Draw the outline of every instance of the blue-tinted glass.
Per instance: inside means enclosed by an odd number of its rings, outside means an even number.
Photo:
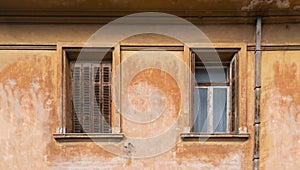
[[[195,111],[194,120],[194,132],[207,132],[207,89],[203,88],[197,88],[195,89],[194,106],[194,113]]]
[[[227,68],[206,68],[208,69],[202,68],[196,68],[195,71],[195,80],[198,82],[226,82],[227,80]]]
[[[225,88],[214,88],[213,93],[213,124],[214,132],[226,132],[227,122],[227,89]]]

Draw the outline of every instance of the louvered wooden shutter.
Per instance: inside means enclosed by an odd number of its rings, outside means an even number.
[[[83,99],[82,97],[83,109],[83,122],[82,120],[83,130],[86,134],[87,133],[91,132],[91,114],[90,116],[91,110],[91,90],[92,92],[91,85],[91,64],[87,63],[84,63],[83,66],[83,70],[82,77],[83,75],[82,87]]]
[[[231,99],[231,111],[229,115],[230,125],[230,129],[229,127],[230,132],[237,132],[238,118],[238,88],[239,76],[238,69],[239,71],[238,64],[238,54],[236,53],[232,60],[230,64],[230,81]]]
[[[196,54],[193,52],[191,52],[191,71],[192,75],[191,76],[190,93],[191,94],[190,101],[190,109],[191,113],[193,113],[191,117],[190,115],[191,122],[190,120],[190,124],[192,131],[197,131],[196,126],[198,122],[196,122],[197,115],[195,111],[196,111],[195,107],[197,104],[193,102],[197,101],[193,98],[195,98],[195,87],[197,83],[196,81],[195,83],[195,66]]]
[[[72,81],[72,85],[73,101],[72,99],[73,107],[73,131],[76,133],[80,133],[82,132],[82,128],[80,123],[82,118],[82,114],[81,97],[81,65],[72,63],[71,67]]]
[[[93,84],[92,88],[93,93],[94,93],[92,97],[93,99],[93,132],[96,133],[100,133],[102,132],[101,123],[101,86],[101,75],[100,73],[101,69],[100,64],[93,64],[92,69],[93,75]]]
[[[110,133],[111,131],[110,125],[111,117],[111,80],[111,64],[109,63],[102,64],[92,63],[84,62],[86,63],[80,63],[72,64],[71,69],[73,76],[72,80],[73,84],[72,86],[73,98],[73,128],[75,133]]]
[[[111,132],[111,124],[110,126],[111,118],[111,64],[109,63],[103,63],[102,66],[102,105],[102,123],[103,131],[104,133],[108,133]]]

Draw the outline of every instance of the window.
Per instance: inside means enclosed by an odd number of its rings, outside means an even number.
[[[73,110],[73,132],[78,133],[107,133],[111,132],[110,123],[111,112],[110,109],[110,81],[111,63],[97,63],[92,61],[90,62],[78,62],[80,63],[71,62],[71,74],[72,80],[71,82],[73,98],[72,100]]]
[[[193,132],[202,133],[208,133],[212,134],[217,133],[232,133],[237,132],[237,110],[238,74],[238,57],[237,53],[230,50],[217,50],[219,56],[214,55],[212,52],[202,49],[194,49],[191,56],[192,62],[192,69],[195,77],[194,94],[193,119],[194,121]]]
[[[92,51],[88,51],[80,54],[80,59],[78,58],[79,52],[70,51],[66,53],[66,92],[67,96],[66,103],[66,131],[69,133],[112,133],[111,124],[111,81],[112,59],[112,53],[108,52],[102,61],[99,61],[99,52]]]

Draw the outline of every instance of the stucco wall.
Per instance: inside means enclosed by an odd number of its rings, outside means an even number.
[[[49,154],[49,148],[47,145],[53,140],[50,134],[54,127],[56,108],[55,90],[56,86],[54,74],[52,67],[54,67],[51,62],[56,53],[52,51],[34,51],[18,50],[6,51],[0,51],[1,65],[0,81],[1,105],[0,111],[1,119],[1,136],[0,134],[1,142],[1,162],[0,169],[43,169],[47,168],[47,162]],[[4,64],[7,61],[11,62]]]
[[[263,52],[262,59],[262,89],[261,128],[262,126],[261,135],[261,165],[262,169],[296,169],[300,167],[298,159],[300,158],[300,139],[299,141],[300,133],[299,131],[300,127],[300,120],[299,116],[300,110],[300,92],[299,94],[300,76],[299,66],[300,62],[300,51],[269,51],[267,52]]]
[[[253,51],[249,51],[244,57],[247,57],[246,70],[246,106],[245,110],[248,134],[250,132],[250,138],[245,141],[225,141],[200,143],[196,142],[180,142],[172,149],[155,157],[139,159],[131,159],[118,156],[104,150],[94,143],[90,142],[56,142],[51,134],[58,132],[56,128],[60,127],[61,93],[60,75],[58,60],[61,54],[54,50],[0,50],[0,104],[0,133],[1,144],[0,151],[0,169],[252,169],[253,136],[254,92],[254,58]],[[299,75],[299,51],[278,51],[274,52],[262,52],[262,82],[261,143],[260,147],[261,153],[261,169],[295,169],[300,166],[296,162],[299,157],[299,120],[297,116],[299,112],[300,99],[297,90],[300,84]],[[0,44],[29,44],[33,45],[48,44],[54,45],[60,42],[84,42],[101,26],[97,25],[43,25],[1,24],[0,29]],[[250,46],[254,44],[255,25],[242,24],[238,25],[225,25],[203,25],[199,26],[213,43],[246,43]],[[279,25],[263,25],[263,43],[284,45],[300,43],[298,32],[300,25],[277,24]]]

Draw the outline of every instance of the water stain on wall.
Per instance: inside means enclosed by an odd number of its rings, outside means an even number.
[[[1,135],[0,158],[0,169],[101,169],[142,169],[146,167],[156,169],[163,167],[171,169],[197,169],[201,168],[212,169],[240,169],[248,166],[249,162],[242,164],[245,160],[243,154],[249,144],[233,143],[222,142],[201,144],[197,142],[184,142],[180,143],[171,150],[154,157],[142,159],[133,159],[121,157],[106,151],[94,143],[84,142],[69,142],[67,143],[55,141],[52,135],[60,125],[57,121],[58,119],[58,109],[62,107],[58,103],[58,99],[53,96],[55,92],[60,86],[53,81],[56,76],[53,71],[56,66],[51,57],[55,56],[56,52],[49,54],[49,52],[35,54],[31,51],[17,61],[10,64],[3,68],[0,74],[0,101],[1,105],[0,112],[1,121],[0,128]],[[135,77],[131,82],[133,87],[141,82],[145,82],[145,80],[154,80],[147,84],[161,92],[157,97],[166,92],[165,100],[166,104],[172,108],[170,112],[176,117],[179,109],[181,100],[178,87],[174,79],[160,71],[152,70],[152,74],[144,74],[143,72]],[[166,84],[158,83],[163,80],[167,80],[170,84]],[[22,51],[12,55],[15,56],[23,55]],[[149,75],[155,77],[161,77],[156,80],[148,77]],[[141,106],[140,110],[148,110]],[[132,91],[135,97],[135,91]]]
[[[170,75],[162,70],[154,69],[146,69],[136,75],[130,82],[128,94],[132,109],[138,111],[134,113],[134,120],[124,119],[123,124],[126,135],[136,137],[141,137],[145,138],[154,136],[159,135],[176,123],[178,116],[180,108],[181,102],[181,96],[179,87],[176,82],[174,78]],[[137,118],[141,117],[141,119]]]
[[[262,103],[262,130],[261,134],[262,142],[262,150],[261,154],[262,160],[262,167],[268,169],[294,169],[300,166],[297,162],[300,157],[300,120],[299,116],[300,112],[300,94],[296,90],[300,85],[300,80],[299,63],[294,62],[297,56],[289,52],[279,54],[280,58],[278,61],[276,56],[267,62],[272,66],[272,71],[273,75],[269,74],[264,76]]]
[[[51,61],[49,56],[33,56],[24,58],[20,57],[18,61],[12,64],[10,64],[0,72],[0,101],[1,105],[0,112],[1,121],[0,128],[1,153],[0,158],[1,162],[0,165],[0,169],[19,169],[21,164],[23,169],[45,169],[47,165],[47,152],[46,148],[51,139],[49,135],[52,131],[50,126],[51,122],[50,116],[53,109],[53,98],[51,95],[51,91],[52,87],[51,80],[52,73],[51,69]]]

